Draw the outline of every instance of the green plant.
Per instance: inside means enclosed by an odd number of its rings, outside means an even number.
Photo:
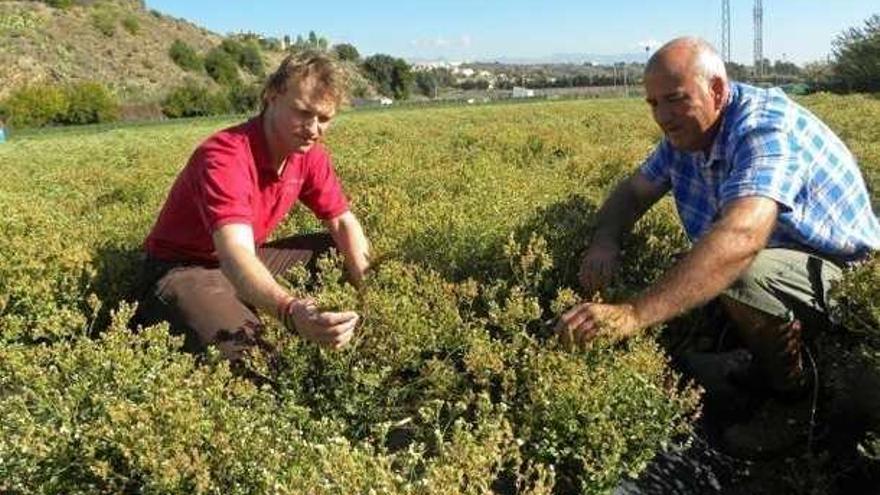
[[[66,112],[68,104],[64,93],[60,87],[48,84],[38,84],[22,87],[12,92],[2,103],[2,113],[6,115],[10,126],[19,128],[30,127],[39,127],[58,122]]]
[[[121,22],[123,27],[129,34],[136,35],[140,32],[140,23],[139,18],[132,14],[129,14],[124,17]]]
[[[214,92],[203,86],[191,82],[172,91],[162,100],[162,110],[165,115],[172,118],[213,115],[226,113],[231,110],[226,94],[220,91]]]
[[[228,52],[223,49],[218,47],[209,51],[204,60],[204,66],[209,75],[219,84],[229,86],[240,83],[240,78],[236,61]]]
[[[227,95],[231,111],[238,113],[252,113],[259,109],[261,101],[261,86],[254,84],[242,84],[232,85],[228,90]]]
[[[204,67],[203,62],[194,49],[184,42],[178,39],[173,41],[169,49],[169,56],[175,64],[184,69],[190,71],[201,71]]]
[[[117,100],[102,84],[94,82],[85,82],[70,85],[65,88],[66,99],[68,103],[66,111],[59,120],[61,124],[74,124],[72,125],[111,122],[117,120],[120,113],[120,106]]]
[[[651,334],[618,345],[600,341],[588,350],[575,352],[558,347],[552,331],[554,318],[587,295],[575,292],[578,260],[592,231],[596,207],[612,186],[648,154],[658,134],[642,103],[630,99],[509,105],[343,113],[326,142],[350,200],[373,244],[374,267],[361,290],[346,284],[338,257],[320,259],[316,273],[296,269],[283,276],[292,290],[316,298],[325,309],[354,309],[362,317],[351,345],[339,352],[324,351],[299,339],[264,314],[265,331],[279,354],[250,356],[247,367],[266,378],[261,386],[238,377],[212,353],[196,356],[183,353],[164,325],[132,333],[124,327],[129,309],[109,314],[133,294],[143,241],[173,181],[195,146],[211,133],[238,122],[231,117],[24,133],[0,150],[0,312],[0,493],[288,493],[603,493],[642,470],[649,458],[678,440],[697,412],[696,391],[680,383]],[[614,300],[645,288],[686,245],[672,202],[665,200],[641,221],[626,242],[623,269],[604,298]],[[878,187],[880,101],[866,96],[813,95],[803,101],[844,138],[862,164],[868,182]],[[862,379],[834,404],[854,400],[876,414],[866,390],[876,390],[880,359],[867,341],[875,332],[869,323],[844,352],[821,352],[835,364],[819,363],[825,377]],[[841,288],[858,312],[876,307],[873,260]],[[297,208],[276,231],[278,237],[320,229],[321,225],[305,208]],[[877,449],[877,427],[861,442],[866,460]],[[199,90],[182,101],[203,101],[222,93]]]
[[[94,10],[91,15],[91,19],[93,27],[106,37],[113,37],[116,31],[116,13],[110,8],[101,7]]]

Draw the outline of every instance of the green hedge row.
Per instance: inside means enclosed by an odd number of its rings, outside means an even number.
[[[260,87],[254,84],[248,85],[241,83],[225,88],[213,90],[193,82],[189,82],[183,86],[174,89],[163,99],[161,104],[164,115],[171,118],[218,115],[233,113],[246,113],[256,111],[260,104]]]
[[[69,125],[111,122],[118,119],[120,107],[118,100],[105,86],[94,82],[84,82],[66,85],[46,84],[39,84],[23,87],[14,91],[0,103],[0,114],[4,115],[9,125],[14,128],[39,127],[58,124]]]

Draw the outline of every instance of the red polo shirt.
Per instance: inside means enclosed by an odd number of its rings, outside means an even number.
[[[153,228],[145,241],[145,249],[152,258],[169,261],[217,262],[211,234],[218,228],[229,223],[249,224],[253,228],[256,247],[262,244],[299,199],[320,219],[334,218],[348,210],[348,204],[326,151],[321,144],[315,144],[305,153],[293,153],[287,157],[287,163],[280,177],[270,162],[261,116],[214,134],[199,146],[177,178]]]

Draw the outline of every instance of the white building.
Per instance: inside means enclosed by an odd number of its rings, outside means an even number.
[[[530,98],[535,96],[535,93],[533,89],[529,89],[522,87],[514,86],[512,92],[512,98]]]

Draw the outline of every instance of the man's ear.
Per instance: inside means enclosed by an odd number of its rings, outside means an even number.
[[[721,77],[715,76],[711,78],[710,85],[710,89],[712,93],[713,100],[716,110],[721,110],[726,101],[728,89],[727,82]]]

